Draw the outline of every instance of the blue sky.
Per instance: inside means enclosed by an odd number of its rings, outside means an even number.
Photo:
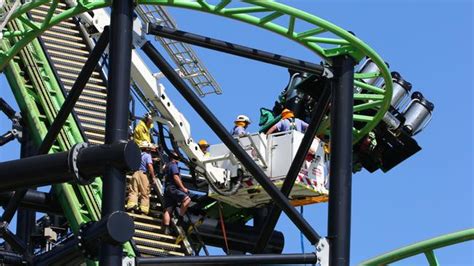
[[[473,5],[471,1],[383,1],[299,1],[283,1],[283,2],[330,21],[339,26],[351,31],[377,51],[391,65],[391,70],[400,72],[404,78],[413,84],[413,90],[419,90],[435,104],[434,118],[429,126],[415,138],[423,150],[387,173],[377,172],[371,174],[365,171],[357,173],[353,179],[351,265],[382,253],[419,241],[452,232],[473,227],[474,222],[473,205],[473,93]],[[259,107],[272,107],[274,101],[287,82],[287,70],[280,68],[195,47],[199,56],[222,87],[225,94],[207,96],[204,100],[222,122],[230,126],[236,115],[243,113],[258,121]],[[248,25],[226,19],[184,10],[170,9],[172,14],[182,29],[319,63],[320,58],[291,41]],[[192,127],[192,134],[195,139],[205,138],[212,143],[218,143],[217,138],[184,100],[168,85],[167,90],[170,97],[189,121]],[[474,246],[471,242],[436,251],[439,261],[445,265],[474,265]],[[283,215],[276,229],[285,232],[286,243],[284,253],[300,253],[299,230]],[[327,235],[327,203],[305,207],[305,216],[321,235]],[[18,143],[10,143],[0,149],[0,161],[17,158],[19,153]],[[13,103],[13,98],[2,74],[0,82],[0,96]],[[427,265],[425,259],[421,256],[403,262],[398,265]],[[2,116],[0,134],[11,127]],[[305,251],[315,250],[305,241]],[[257,125],[252,125],[250,131],[257,131]]]

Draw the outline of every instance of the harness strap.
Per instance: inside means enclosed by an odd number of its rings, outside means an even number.
[[[290,124],[290,125],[289,129],[292,130],[297,130],[296,124],[295,122],[295,118],[288,118],[288,120]]]

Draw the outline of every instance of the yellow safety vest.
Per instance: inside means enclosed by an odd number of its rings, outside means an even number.
[[[151,143],[150,129],[154,126],[153,125],[152,123],[149,128],[144,121],[140,120],[140,121],[137,126],[136,126],[133,134],[133,138],[136,144],[139,145],[144,141]]]

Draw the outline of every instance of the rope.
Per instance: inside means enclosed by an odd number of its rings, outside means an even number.
[[[221,229],[223,234],[224,239],[226,248],[226,254],[228,254],[229,253],[229,249],[227,237],[225,228],[223,216],[222,211],[222,207],[220,203],[218,203],[219,214],[220,218]]]

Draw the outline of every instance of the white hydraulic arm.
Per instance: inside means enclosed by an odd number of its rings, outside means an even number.
[[[216,187],[224,188],[229,185],[230,177],[230,171],[223,168],[216,167],[206,161],[210,162],[212,158],[205,158],[198,145],[191,136],[191,131],[189,122],[175,106],[166,93],[164,87],[149,69],[136,50],[132,50],[131,69],[131,78],[140,89],[150,105],[154,114],[154,120],[160,123],[167,125],[177,144],[186,154],[187,156],[196,166],[205,171],[205,178]],[[86,14],[80,17],[82,23],[89,27],[94,27],[100,33],[103,31],[104,27],[108,25],[110,20],[109,14],[103,9],[93,10],[93,15]],[[134,24],[134,43],[135,48],[140,48],[146,41],[140,20],[135,19]],[[68,5],[74,5],[76,0],[68,0]]]

